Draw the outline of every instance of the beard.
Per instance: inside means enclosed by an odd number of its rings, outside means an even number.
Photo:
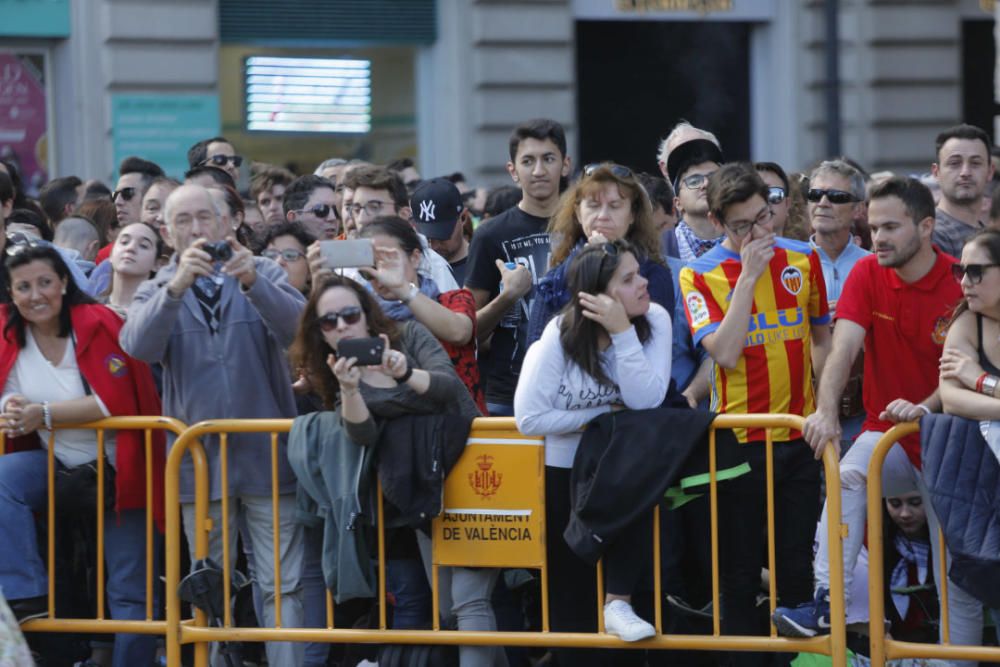
[[[919,235],[915,234],[903,247],[899,249],[891,256],[883,260],[879,259],[878,263],[882,266],[889,268],[897,268],[901,267],[907,263],[919,252],[921,245]]]

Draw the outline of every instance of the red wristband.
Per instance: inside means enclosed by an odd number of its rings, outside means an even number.
[[[983,384],[989,374],[984,372],[976,381],[976,393],[982,393]]]

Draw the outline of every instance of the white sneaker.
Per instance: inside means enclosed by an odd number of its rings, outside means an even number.
[[[630,604],[621,599],[617,599],[605,604],[603,613],[606,633],[616,635],[626,642],[633,642],[652,637],[657,633],[654,626],[642,619],[635,613]]]

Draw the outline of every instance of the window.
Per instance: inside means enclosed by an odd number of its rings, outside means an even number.
[[[368,133],[371,128],[371,61],[356,59],[337,59],[270,57],[257,56],[246,58],[246,128],[251,131],[337,133]]]

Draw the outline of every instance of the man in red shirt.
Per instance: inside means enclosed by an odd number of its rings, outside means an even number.
[[[820,383],[816,411],[806,419],[804,435],[818,458],[830,441],[837,448],[841,437],[837,406],[854,359],[865,345],[863,395],[866,417],[862,431],[841,461],[842,517],[849,530],[844,541],[845,590],[849,590],[853,571],[865,533],[867,471],[872,452],[880,436],[898,422],[914,420],[942,407],[938,392],[938,365],[951,313],[963,293],[951,274],[952,257],[939,251],[930,241],[934,226],[934,203],[930,191],[916,179],[895,177],[872,188],[868,212],[875,253],[858,261],[848,278],[837,306],[833,347]],[[819,545],[814,563],[817,590],[814,602],[795,608],[777,608],[773,618],[781,634],[806,638],[829,631],[829,572],[826,515],[824,510],[818,534]],[[921,489],[919,435],[904,439],[890,450],[883,467],[883,494],[890,497]],[[925,497],[932,536],[936,533],[936,519]],[[951,641],[959,644],[956,619],[953,613]]]

